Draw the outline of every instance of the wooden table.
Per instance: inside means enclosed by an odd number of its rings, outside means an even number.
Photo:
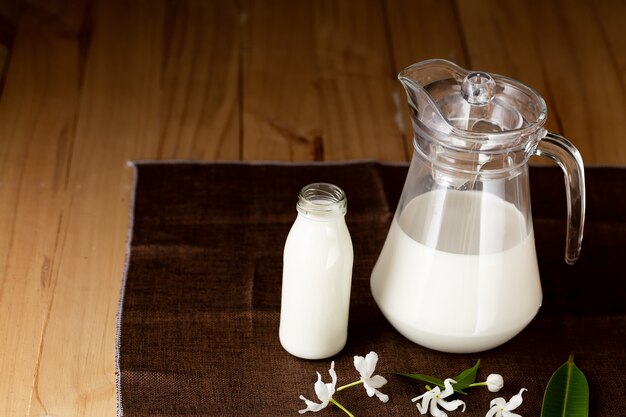
[[[548,128],[573,140],[587,164],[626,164],[626,4],[620,0],[586,1],[439,1],[433,0],[285,1],[157,1],[5,0],[0,3],[0,320],[0,410],[1,416],[115,416],[115,321],[125,252],[131,181],[128,159],[285,160],[298,161],[358,159],[407,160],[411,153],[411,132],[404,97],[395,75],[408,64],[433,57],[449,58],[466,67],[509,75],[537,89],[545,97],[550,111]]]

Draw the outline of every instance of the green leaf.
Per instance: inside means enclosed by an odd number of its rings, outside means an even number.
[[[443,380],[433,377],[427,375],[419,374],[418,374],[417,374],[395,373],[398,375],[417,380],[436,385],[442,388],[444,388],[444,384]]]
[[[586,377],[574,363],[573,356],[570,355],[568,361],[558,368],[549,381],[545,391],[544,396],[541,417],[588,417],[589,388]]]
[[[479,358],[474,366],[465,370],[453,378],[457,383],[453,385],[456,392],[461,392],[475,382],[477,374],[478,369],[480,365],[480,360]]]
[[[464,389],[468,388],[471,384],[475,382],[478,368],[480,364],[480,358],[474,366],[463,371],[452,379],[458,383],[452,385],[455,392],[460,394],[467,395]],[[436,385],[445,390],[444,382],[443,380],[423,374],[415,374],[395,373],[398,375]]]

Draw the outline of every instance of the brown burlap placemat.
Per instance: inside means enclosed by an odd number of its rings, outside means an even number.
[[[544,304],[538,316],[520,335],[499,348],[477,354],[444,354],[408,342],[387,323],[375,304],[369,291],[369,276],[384,241],[407,171],[407,166],[362,162],[339,164],[137,164],[129,262],[124,278],[118,330],[118,380],[119,414],[125,416],[295,416],[304,406],[300,394],[317,401],[313,386],[319,370],[327,383],[330,360],[306,361],[291,356],[280,347],[278,335],[283,244],[296,215],[295,205],[300,187],[313,181],[328,181],[343,187],[348,197],[347,223],[352,237],[355,255],[348,344],[335,360],[340,385],[359,379],[351,358],[375,350],[380,356],[377,373],[388,371],[417,372],[446,378],[482,359],[479,380],[494,372],[504,375],[505,387],[496,395],[481,387],[469,393],[466,412],[451,415],[484,416],[495,396],[509,398],[525,387],[524,404],[515,411],[526,417],[539,416],[544,388],[551,374],[572,354],[590,382],[590,416],[626,416],[622,402],[626,392],[623,369],[626,362],[626,193],[626,170],[615,168],[587,169],[587,221],[582,256],[573,268],[564,264],[565,206],[563,176],[557,168],[531,168],[531,183],[536,242],[544,292]],[[422,384],[387,374],[388,383],[381,390],[392,398],[387,404],[366,396],[361,385],[336,394],[337,399],[357,416],[419,416],[411,398],[424,392]],[[343,416],[334,406],[315,415]]]

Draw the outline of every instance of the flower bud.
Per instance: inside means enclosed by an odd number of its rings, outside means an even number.
[[[497,392],[503,387],[504,383],[503,378],[501,375],[497,374],[491,374],[487,377],[487,381],[486,379],[488,390],[491,392]]]

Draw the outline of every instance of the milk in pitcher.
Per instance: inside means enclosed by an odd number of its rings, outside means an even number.
[[[395,216],[382,252],[372,274],[371,285],[373,295],[384,315],[401,334],[416,343],[438,350],[452,352],[472,352],[484,350],[500,345],[514,336],[530,322],[540,307],[542,296],[531,224],[528,228],[524,217],[514,205],[492,194],[475,191],[437,190],[420,195],[409,202],[399,216]]]

